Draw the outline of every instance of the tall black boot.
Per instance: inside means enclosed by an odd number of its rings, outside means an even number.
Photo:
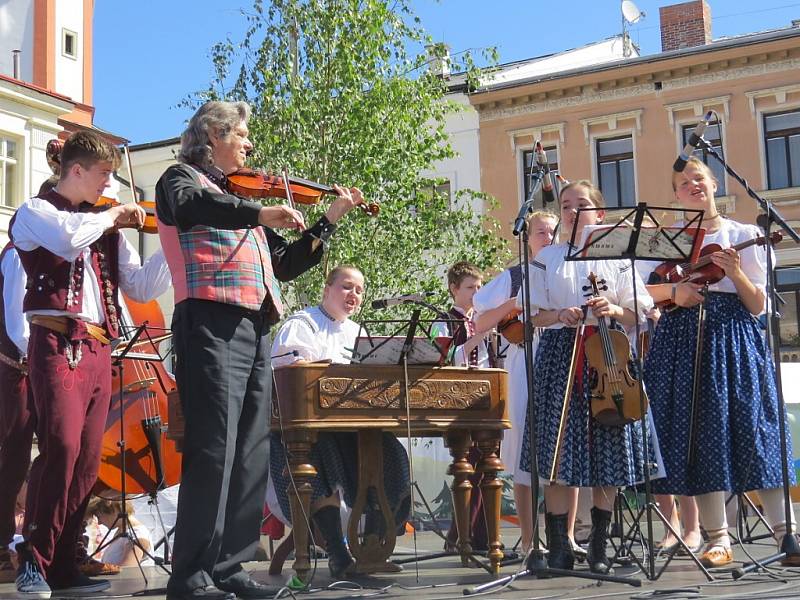
[[[550,513],[545,513],[545,528],[548,551],[547,561],[548,567],[553,568],[571,570],[574,566],[574,554],[567,533],[568,514],[563,514],[557,515]]]
[[[608,530],[611,520],[613,514],[609,511],[603,510],[593,506],[591,510],[592,527],[588,543],[587,560],[591,571],[596,573],[607,574],[611,572],[611,561],[606,555],[606,546],[608,538]]]
[[[312,518],[325,540],[328,557],[328,565],[331,576],[338,578],[343,577],[355,563],[344,540],[341,524],[339,508],[332,506],[325,506],[317,511]]]

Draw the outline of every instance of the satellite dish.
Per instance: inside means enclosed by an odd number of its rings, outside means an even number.
[[[638,22],[642,17],[646,16],[644,12],[640,10],[632,0],[622,0],[621,7],[621,11],[624,19],[629,23],[634,24]]]

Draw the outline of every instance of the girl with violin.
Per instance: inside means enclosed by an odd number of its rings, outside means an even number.
[[[524,552],[528,551],[532,542],[533,526],[530,473],[519,468],[519,458],[522,439],[522,430],[527,410],[527,382],[523,349],[521,343],[523,324],[519,319],[516,298],[522,284],[522,265],[518,264],[504,271],[477,291],[473,299],[474,308],[477,313],[476,326],[477,331],[488,331],[496,326],[506,345],[500,347],[500,353],[505,355],[505,367],[509,373],[509,416],[513,428],[505,432],[501,446],[501,460],[513,478],[513,492],[521,533],[521,546]],[[552,243],[557,219],[556,215],[546,211],[536,211],[527,217],[529,255],[532,261],[540,250]],[[571,530],[575,519],[570,519],[570,540],[575,540]],[[538,340],[538,334],[534,336],[534,353]]]
[[[635,323],[633,285],[637,286],[639,309],[642,313],[652,305],[642,282],[627,263],[620,261],[564,261],[571,247],[567,242],[546,246],[538,254],[531,270],[531,311],[533,326],[544,328],[539,342],[534,369],[534,400],[538,472],[551,483],[544,488],[546,508],[545,518],[548,548],[548,565],[553,568],[573,569],[574,554],[567,535],[568,513],[573,503],[574,487],[593,487],[592,525],[587,558],[592,572],[608,573],[611,564],[606,555],[608,528],[617,487],[632,485],[642,478],[640,424],[605,425],[590,415],[590,366],[583,348],[587,336],[580,335],[583,319],[593,326],[600,319],[612,319],[627,327]],[[560,194],[561,222],[565,231],[574,231],[579,241],[585,226],[602,222],[604,202],[601,192],[588,181],[582,180],[565,185]],[[519,467],[530,471],[531,442],[526,421]],[[589,273],[597,274],[599,293],[586,300]],[[580,207],[600,209],[579,212]],[[596,373],[601,368],[591,365]],[[569,390],[567,382],[575,382]]]
[[[684,171],[671,174],[676,201],[684,208],[704,211],[705,243],[717,243],[722,249],[710,255],[710,263],[722,270],[722,277],[703,291],[701,284],[692,282],[662,283],[647,286],[655,302],[670,301],[679,307],[662,315],[645,362],[645,379],[666,467],[666,478],[653,484],[658,492],[696,496],[700,519],[710,538],[700,562],[709,567],[725,566],[733,560],[725,509],[725,494],[759,490],[766,517],[779,541],[787,531],[784,514],[777,397],[774,366],[755,316],[765,312],[767,256],[765,246],[753,244],[739,251],[731,246],[759,238],[759,228],[722,218],[714,201],[717,183],[709,167],[696,158],[690,158]],[[800,564],[800,557],[789,557],[784,564]],[[794,480],[794,469],[788,468]]]
[[[174,348],[177,359],[175,375],[185,422],[184,450],[171,575],[166,589],[169,600],[197,599],[218,600],[272,598],[278,589],[255,581],[241,565],[253,559],[258,544],[269,461],[269,416],[271,412],[270,353],[269,331],[284,311],[278,281],[290,281],[321,262],[325,243],[336,230],[335,222],[363,201],[360,190],[335,187],[337,196],[321,219],[307,230],[301,212],[286,205],[270,206],[233,194],[226,177],[243,168],[253,146],[248,137],[249,106],[243,102],[211,102],[199,107],[181,137],[179,163],[168,168],[156,185],[156,210],[159,234],[174,281],[176,303],[172,324]],[[302,229],[301,237],[290,243],[272,228]]]

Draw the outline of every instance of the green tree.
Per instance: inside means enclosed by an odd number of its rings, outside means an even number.
[[[477,192],[464,193],[452,203],[446,195],[434,192],[438,182],[421,175],[438,161],[455,155],[444,128],[446,117],[460,108],[446,98],[447,82],[430,71],[425,46],[431,42],[405,0],[256,0],[246,14],[247,29],[241,41],[226,40],[213,46],[212,57],[216,75],[208,90],[186,100],[191,105],[210,99],[247,100],[254,110],[249,126],[255,147],[254,164],[276,173],[286,166],[290,172],[319,182],[336,182],[360,187],[369,201],[379,201],[382,210],[376,219],[355,211],[343,219],[329,249],[325,269],[315,269],[289,285],[287,297],[295,309],[303,298],[317,302],[326,270],[338,264],[355,264],[363,270],[368,284],[367,297],[421,290],[438,292],[437,303],[447,300],[442,273],[456,260],[471,260],[483,269],[497,268],[508,257],[496,223],[472,213],[468,199],[481,195]],[[479,74],[469,53],[462,53],[456,65],[468,86]],[[325,207],[315,207],[307,212],[307,222],[313,222]],[[368,307],[360,318],[371,317]]]

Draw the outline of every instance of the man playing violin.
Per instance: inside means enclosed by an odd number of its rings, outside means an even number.
[[[118,288],[137,301],[147,301],[160,295],[170,286],[169,271],[160,250],[142,266],[139,255],[118,229],[139,226],[144,220],[144,210],[131,203],[100,212],[92,210],[120,161],[119,151],[93,131],[76,132],[65,142],[61,157],[61,176],[53,189],[24,202],[11,221],[10,234],[29,281],[22,307],[31,326],[28,348],[29,379],[32,391],[39,453],[31,469],[23,534],[25,542],[17,546],[20,564],[16,583],[18,592],[29,597],[50,597],[51,590],[69,594],[99,591],[109,586],[107,581],[90,579],[79,572],[75,552],[89,495],[96,479],[111,393],[111,341],[119,335]]]
[[[194,114],[182,136],[179,162],[163,174],[156,187],[156,207],[160,237],[174,278],[176,304],[172,325],[177,362],[176,379],[185,420],[184,450],[173,556],[173,571],[168,584],[169,599],[271,598],[277,590],[253,580],[240,564],[253,559],[258,543],[269,461],[269,421],[271,412],[270,327],[279,320],[283,307],[277,282],[296,278],[320,262],[325,241],[334,233],[336,221],[362,201],[360,190],[335,187],[338,197],[319,221],[307,230],[301,213],[287,206],[265,206],[229,193],[225,176],[242,168],[253,146],[248,138],[249,105],[242,102],[208,102]],[[302,230],[301,238],[290,243],[272,229],[284,227]]]

